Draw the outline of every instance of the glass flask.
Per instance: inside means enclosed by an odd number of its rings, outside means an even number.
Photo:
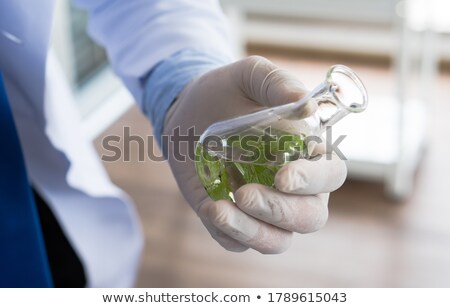
[[[350,113],[357,113],[365,110],[368,103],[367,91],[359,78],[349,67],[341,65],[335,65],[328,70],[325,80],[305,97],[298,101],[219,122],[212,125],[201,135],[196,147],[196,170],[200,180],[210,197],[214,200],[224,199],[234,201],[234,192],[243,185],[249,183],[258,183],[273,187],[275,174],[283,166],[293,160],[311,158],[313,147],[327,127],[336,123]],[[315,111],[305,117],[305,107],[307,103],[315,107]]]

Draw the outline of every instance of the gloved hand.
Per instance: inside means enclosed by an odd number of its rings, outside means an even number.
[[[242,251],[252,248],[262,253],[279,253],[285,251],[290,245],[293,232],[304,233],[316,231],[324,225],[328,217],[328,203],[329,193],[340,187],[346,178],[346,168],[344,162],[334,155],[330,161],[324,157],[316,161],[302,159],[289,163],[278,171],[275,178],[275,189],[258,184],[247,184],[238,189],[235,194],[236,203],[223,200],[215,202],[209,198],[196,173],[194,160],[180,161],[174,156],[174,150],[184,154],[193,153],[195,149],[182,142],[168,148],[168,160],[182,193],[215,240],[226,249],[232,251]],[[167,114],[164,129],[164,135],[172,135],[178,126],[181,134],[187,134],[188,128],[195,127],[196,134],[201,134],[209,125],[222,120],[257,111],[263,108],[289,103],[301,99],[307,92],[304,86],[293,76],[262,57],[253,56],[209,72],[194,80],[183,90]],[[313,112],[316,106],[304,105],[305,117]],[[323,147],[317,147],[318,151],[323,151]]]

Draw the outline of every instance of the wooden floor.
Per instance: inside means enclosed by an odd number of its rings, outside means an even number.
[[[400,204],[390,202],[383,196],[383,188],[380,184],[347,181],[342,188],[330,196],[330,220],[324,229],[314,234],[296,236],[291,249],[284,254],[269,256],[252,251],[241,253],[227,252],[214,242],[179,193],[167,163],[163,162],[138,162],[136,148],[132,148],[132,162],[104,163],[114,182],[128,192],[135,201],[145,231],[146,245],[137,286],[142,287],[450,287],[450,147],[447,142],[450,131],[450,76],[442,76],[438,84],[437,103],[432,106],[431,142],[417,175],[415,193],[407,202]],[[333,61],[300,60],[292,56],[271,55],[275,62],[298,72],[301,79],[310,81],[312,86],[320,79],[323,72]],[[134,107],[103,135],[115,134],[123,136],[123,126],[130,126],[132,133],[143,136],[152,135],[148,120]],[[378,91],[392,91],[386,69],[354,63],[359,72],[365,75],[363,79],[378,86]],[[302,68],[308,68],[310,72],[313,66],[319,74],[302,76]],[[97,148],[102,152],[100,145],[101,136],[97,141]]]

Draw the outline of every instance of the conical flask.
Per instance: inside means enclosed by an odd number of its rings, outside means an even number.
[[[214,200],[224,199],[234,201],[234,192],[243,185],[249,183],[258,183],[274,187],[274,178],[277,171],[288,162],[298,159],[307,159],[311,157],[314,146],[327,127],[331,126],[349,114],[361,112],[366,109],[368,102],[367,91],[358,76],[349,68],[343,65],[335,65],[328,70],[325,80],[306,96],[299,101],[263,110],[250,114],[216,123],[207,128],[201,136],[196,148],[196,170],[200,180],[210,197]],[[314,112],[305,116],[305,104],[309,105],[308,111],[313,108]]]

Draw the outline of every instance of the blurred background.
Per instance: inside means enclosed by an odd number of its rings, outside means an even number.
[[[222,0],[221,4],[229,18],[234,40],[232,48],[239,55],[258,54],[293,72],[310,88],[320,83],[331,65],[341,63],[353,68],[364,82],[369,93],[369,108],[362,114],[349,116],[332,131],[335,138],[342,134],[348,135],[339,147],[348,158],[349,177],[343,187],[331,195],[329,221],[324,229],[314,234],[295,236],[292,248],[282,255],[266,256],[253,251],[238,254],[225,251],[212,239],[180,194],[166,162],[138,161],[137,144],[131,144],[131,162],[104,163],[114,182],[128,192],[136,204],[145,233],[146,245],[137,286],[142,287],[450,287],[450,203],[448,197],[450,166],[450,147],[445,141],[450,130],[450,19],[444,15],[450,8],[448,1],[423,0]],[[101,156],[101,139],[112,134],[123,136],[123,126],[131,126],[131,133],[145,137],[152,134],[150,123],[133,104],[133,99],[109,69],[105,51],[90,40],[86,33],[87,16],[65,0],[59,1],[53,36],[53,48],[61,63],[69,81],[84,124],[84,130],[93,139]],[[148,148],[158,152],[157,146],[147,144]]]

